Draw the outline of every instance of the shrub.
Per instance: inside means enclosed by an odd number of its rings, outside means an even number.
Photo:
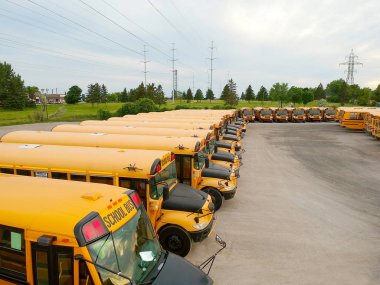
[[[159,111],[159,107],[150,99],[146,98],[144,98],[137,100],[135,103],[137,107],[138,112],[141,113],[146,113]]]
[[[107,110],[99,109],[97,113],[97,118],[100,120],[106,120],[110,118],[111,116],[112,118],[112,113]]]
[[[139,112],[137,107],[135,103],[128,102],[124,104],[123,104],[121,108],[120,108],[116,111],[115,115],[121,117],[125,115],[132,114],[138,114]]]

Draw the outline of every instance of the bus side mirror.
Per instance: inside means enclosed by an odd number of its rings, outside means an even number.
[[[165,201],[169,199],[169,188],[168,186],[164,186],[163,189],[163,200]]]
[[[209,168],[209,162],[210,164],[209,159],[210,158],[206,158],[205,161],[205,167],[208,168]]]

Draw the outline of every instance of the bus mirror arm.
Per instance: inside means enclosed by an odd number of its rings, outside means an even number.
[[[203,270],[205,267],[209,266],[207,273],[207,276],[210,272],[217,255],[224,249],[226,248],[226,242],[222,240],[222,239],[220,236],[216,235],[215,239],[216,241],[221,247],[217,252],[200,264],[198,267]]]
[[[167,185],[163,187],[163,200],[165,201],[169,199],[169,188]]]
[[[83,262],[89,263],[93,265],[109,272],[126,279],[129,281],[129,284],[134,285],[136,285],[136,283],[129,277],[125,275],[120,272],[117,272],[107,268],[107,267],[102,266],[84,258],[83,255],[79,254],[77,254],[74,256],[74,260],[81,261],[85,261]]]

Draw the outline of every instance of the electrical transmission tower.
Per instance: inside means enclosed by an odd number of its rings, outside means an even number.
[[[144,45],[144,51],[143,49],[144,57],[144,62],[143,60],[144,66],[144,78],[145,76],[144,83],[146,89],[147,83],[147,72],[148,74],[147,67],[147,63],[151,61],[147,61],[146,58],[147,49],[146,51],[146,45]]]
[[[213,62],[216,58],[213,57],[213,53],[215,48],[214,45],[214,41],[211,41],[211,46],[209,47],[211,52],[211,57],[207,59],[211,60],[210,61],[210,90],[212,90],[213,76]]]
[[[359,57],[355,55],[352,49],[349,55],[344,58],[348,59],[348,61],[339,64],[342,65],[346,65],[349,67],[345,70],[346,74],[347,72],[346,83],[352,85],[354,84],[354,72],[356,73],[355,65],[362,65],[363,67],[363,63],[356,61],[358,58]]]
[[[172,43],[172,50],[171,48],[172,54],[172,60],[171,58],[172,64],[173,81],[173,85],[172,98],[173,104],[175,101],[175,96],[177,89],[177,70],[175,68],[174,63],[179,59],[175,59],[175,43]]]

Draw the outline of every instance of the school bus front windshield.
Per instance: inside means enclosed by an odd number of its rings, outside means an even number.
[[[295,110],[294,113],[294,115],[304,115],[305,111],[304,113],[304,110]]]
[[[311,115],[319,115],[320,114],[320,110],[310,110],[309,113]]]
[[[163,189],[166,185],[170,189],[173,184],[176,184],[177,180],[177,173],[176,168],[175,161],[173,161],[166,167],[159,172],[153,177],[151,178],[149,182],[150,186],[150,194],[151,198],[156,200],[160,198],[163,194]]]
[[[110,232],[102,238],[88,245],[87,246],[93,262],[116,272],[120,272],[138,283],[144,280],[156,265],[162,253],[161,248],[146,215],[145,211],[140,208],[134,216],[126,223],[114,232]],[[98,267],[97,269],[103,284],[126,284],[128,281],[121,277]]]
[[[336,114],[336,110],[326,110],[326,115],[335,115]]]
[[[279,116],[283,115],[287,115],[289,113],[285,110],[278,110],[277,113],[277,115],[281,115]]]
[[[197,152],[194,156],[194,168],[198,170],[201,170],[205,164],[206,160],[208,157],[208,155],[205,148],[203,148]]]

